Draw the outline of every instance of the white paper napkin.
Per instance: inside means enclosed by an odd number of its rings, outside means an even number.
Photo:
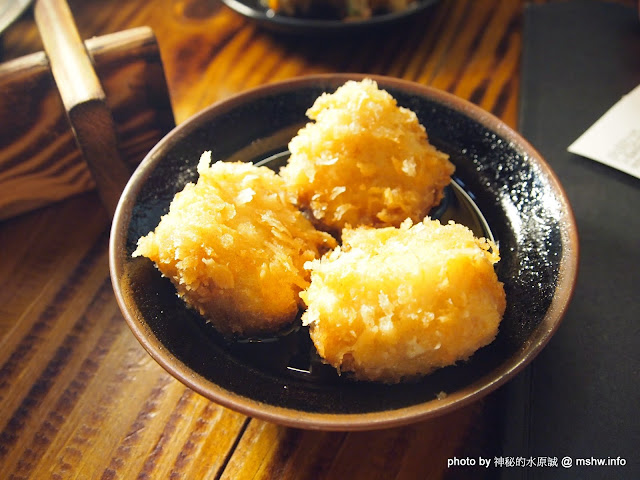
[[[583,156],[610,166],[636,177],[640,179],[640,84],[635,89],[623,97],[574,142],[568,148],[569,152]]]

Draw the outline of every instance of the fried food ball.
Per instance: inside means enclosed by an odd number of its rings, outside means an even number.
[[[269,169],[241,162],[231,163],[217,162],[210,166],[212,153],[204,152],[197,167],[199,175],[197,183],[190,183],[174,197],[169,210],[154,231],[139,239],[133,256],[144,256],[151,259],[163,275],[170,278],[182,298],[210,321],[220,332],[227,334],[250,335],[278,330],[295,319],[299,308],[299,292],[309,284],[309,273],[304,268],[304,263],[317,257],[336,244],[332,236],[317,230],[296,208],[286,192],[282,179]]]
[[[333,93],[320,95],[306,115],[316,121],[303,127],[289,143],[291,156],[287,165],[280,170],[280,174],[297,197],[300,207],[310,212],[322,228],[331,231],[338,231],[347,226],[367,225],[376,227],[397,226],[408,217],[418,223],[442,200],[444,188],[449,184],[454,167],[446,155],[430,144],[425,129],[411,110],[400,106],[388,92],[379,89],[375,81],[366,78],[360,82],[348,81]]]
[[[492,342],[496,335],[506,304],[503,284],[499,281],[492,265],[500,259],[497,248],[492,242],[474,237],[472,232],[463,225],[451,223],[443,225],[438,221],[427,218],[413,226],[409,220],[400,226],[377,229],[363,227],[343,230],[343,245],[306,266],[312,270],[310,286],[300,294],[308,307],[302,317],[303,325],[310,325],[310,334],[319,355],[340,372],[351,372],[356,379],[394,383],[423,376],[439,368],[467,359],[478,349]]]

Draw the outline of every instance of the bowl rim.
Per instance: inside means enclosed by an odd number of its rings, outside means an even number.
[[[546,161],[534,147],[517,132],[491,113],[465,99],[433,87],[398,78],[366,74],[341,73],[333,74],[306,75],[264,85],[239,93],[210,105],[175,127],[153,147],[132,175],[123,192],[115,212],[110,234],[109,249],[109,267],[113,289],[120,309],[134,336],[157,363],[186,386],[218,404],[249,416],[292,427],[323,430],[370,430],[404,425],[444,414],[480,399],[498,388],[524,369],[546,345],[558,328],[573,296],[578,270],[579,247],[576,221],[566,193],[556,175]],[[319,85],[371,78],[383,88],[392,88],[427,98],[459,112],[482,124],[518,146],[548,179],[560,200],[565,217],[561,227],[563,254],[559,262],[558,283],[551,303],[543,319],[533,331],[529,340],[515,353],[500,364],[498,368],[459,390],[429,401],[397,409],[363,413],[325,413],[302,411],[264,403],[231,392],[207,380],[176,359],[137,319],[135,313],[128,308],[121,280],[125,275],[124,266],[119,260],[126,238],[133,205],[140,188],[165,150],[178,142],[209,117],[229,110],[240,104],[284,91],[314,85]]]

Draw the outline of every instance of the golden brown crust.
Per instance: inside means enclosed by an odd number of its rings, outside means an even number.
[[[415,225],[407,221],[400,227],[346,229],[343,233],[343,246],[306,266],[311,269],[311,284],[301,295],[308,307],[302,318],[304,324],[310,325],[311,337],[320,356],[340,372],[350,372],[358,379],[393,383],[427,374],[434,370],[468,358],[479,348],[494,340],[505,308],[505,294],[492,266],[499,258],[496,246],[482,239],[478,239],[464,226],[455,224],[441,225],[438,221],[427,219]]]
[[[240,162],[230,163],[218,162],[209,167],[211,153],[205,152],[198,167],[200,177],[196,184],[189,184],[175,196],[168,213],[153,232],[139,239],[134,256],[142,255],[151,259],[162,273],[171,279],[181,297],[210,321],[222,333],[246,335],[276,331],[295,319],[299,308],[299,291],[308,285],[308,274],[302,266],[336,244],[335,240],[326,233],[317,231],[292,203],[280,178],[270,169]]]
[[[379,89],[373,80],[367,79],[360,82],[348,81],[333,93],[320,96],[306,114],[316,122],[307,124],[290,142],[291,159],[280,172],[288,187],[296,195],[300,207],[309,211],[320,225],[331,231],[338,231],[346,226],[368,225],[377,227],[397,226],[408,217],[418,223],[442,200],[444,188],[449,184],[454,168],[447,155],[439,151],[429,143],[425,129],[419,122],[414,112],[399,106],[389,93]]]

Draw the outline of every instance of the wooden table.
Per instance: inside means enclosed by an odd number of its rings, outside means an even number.
[[[449,457],[499,456],[499,391],[484,400],[434,420],[387,430],[355,433],[306,431],[283,427],[247,417],[212,403],[179,383],[158,366],[134,339],[116,304],[109,279],[107,251],[110,220],[93,191],[1,222],[0,232],[0,478],[135,478],[236,479],[253,478],[402,479],[451,477],[465,472],[446,468]],[[305,38],[274,34],[260,29],[215,0],[96,1],[76,0],[69,2],[83,39],[146,24],[154,30],[159,42],[177,124],[212,103],[255,86],[309,73],[358,72],[395,76],[443,89],[476,103],[516,127],[523,2],[495,0],[446,0],[401,26],[370,35],[336,38]],[[3,35],[2,62],[42,49],[31,13],[27,13]]]

